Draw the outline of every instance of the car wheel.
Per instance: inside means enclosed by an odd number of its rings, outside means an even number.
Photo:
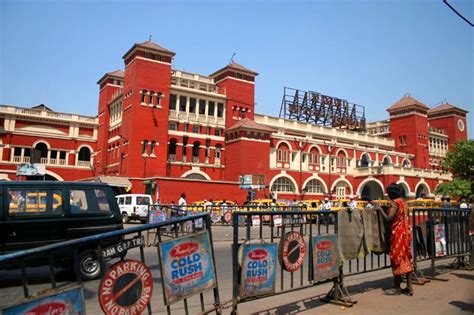
[[[79,274],[82,280],[92,280],[96,278],[100,275],[101,269],[99,261],[95,252],[91,250],[82,252],[79,256],[78,267]]]
[[[127,213],[125,212],[123,212],[122,215],[122,220],[124,224],[125,224],[129,222],[129,218]]]

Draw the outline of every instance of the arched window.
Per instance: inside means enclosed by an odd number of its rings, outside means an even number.
[[[271,191],[274,192],[293,192],[295,191],[295,187],[292,181],[289,179],[285,177],[281,177],[277,179],[276,179],[271,188]]]
[[[207,180],[207,178],[201,174],[197,173],[190,173],[192,174],[188,174],[185,178],[187,179],[202,180]]]
[[[41,158],[47,158],[48,152],[48,148],[46,144],[42,142],[36,144],[35,149],[39,151],[40,153]]]
[[[386,156],[383,160],[383,164],[384,166],[388,166],[392,164],[391,161],[390,157]]]
[[[168,147],[168,153],[169,155],[168,160],[174,162],[172,161],[176,161],[176,156],[177,140],[173,138],[171,138]]]
[[[215,157],[216,159],[220,159],[221,158],[221,154],[222,146],[219,144],[217,144],[215,148]]]
[[[161,105],[161,99],[163,96],[164,95],[160,92],[158,92],[157,95],[157,105]]]
[[[199,161],[199,157],[200,145],[201,145],[199,141],[195,141],[193,145],[192,152],[192,159],[193,163],[198,163]]]
[[[366,153],[365,153],[361,156],[360,163],[360,167],[369,167],[371,162],[369,155]]]
[[[155,155],[155,149],[156,141],[151,141],[150,146],[150,155]]]
[[[78,156],[78,160],[81,161],[86,161],[90,162],[91,160],[91,152],[89,148],[87,147],[82,147],[79,151]]]
[[[143,103],[147,102],[146,101],[147,90],[142,90],[141,98],[141,102]]]
[[[402,163],[403,167],[407,167],[406,168],[410,167],[410,163],[408,159],[404,159]]]
[[[283,143],[282,143],[278,146],[277,153],[277,161],[280,162],[288,162],[289,158],[289,148],[287,144]]]
[[[343,150],[339,150],[337,153],[336,158],[336,167],[341,168],[345,168],[346,166],[346,162],[347,158],[346,154]]]
[[[338,199],[342,199],[346,198],[346,195],[350,193],[350,188],[347,183],[341,181],[337,183],[335,188],[336,192],[336,198]]]
[[[318,150],[316,149],[318,148],[312,147],[309,153],[309,164],[313,164],[318,165],[320,164],[320,155]]]
[[[150,91],[149,96],[149,104],[153,104],[153,98],[155,93],[153,92],[155,91]]]
[[[306,184],[305,189],[307,193],[325,193],[324,188],[324,187],[321,181],[316,179],[312,179]]]
[[[147,152],[148,140],[144,140],[142,143],[142,155],[147,155]]]

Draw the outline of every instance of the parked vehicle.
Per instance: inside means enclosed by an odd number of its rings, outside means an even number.
[[[119,207],[122,218],[122,223],[127,223],[132,220],[138,220],[142,222],[142,223],[146,223],[148,217],[149,209],[152,204],[152,199],[150,195],[142,194],[123,194],[116,196],[117,203]]]
[[[121,218],[112,189],[108,185],[96,183],[69,182],[29,181],[16,182],[10,181],[0,181],[0,255],[50,244],[110,231],[123,229]],[[96,245],[91,243],[90,247],[79,248],[78,270],[83,279],[92,279],[100,275],[100,266],[94,249]],[[60,252],[55,257],[55,263],[59,268],[73,267],[73,252]],[[48,263],[47,259],[36,259],[27,263],[33,266],[43,265]],[[100,244],[103,246],[109,246],[117,243],[120,239],[111,239]],[[16,268],[13,266],[0,266],[4,268]]]

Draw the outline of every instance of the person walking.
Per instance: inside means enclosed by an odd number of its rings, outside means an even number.
[[[411,229],[408,219],[408,213],[404,203],[401,198],[402,192],[398,184],[392,183],[386,189],[389,197],[392,201],[388,209],[388,213],[382,210],[380,212],[386,221],[390,222],[390,249],[389,256],[391,261],[391,265],[394,278],[394,287],[385,291],[385,295],[399,295],[402,293],[411,296],[413,295],[412,277],[413,269],[413,265],[411,245],[412,236]],[[407,287],[401,290],[401,279],[404,274],[407,280]]]
[[[355,210],[357,207],[357,202],[355,201],[353,196],[350,196],[350,199],[349,206],[351,210]]]

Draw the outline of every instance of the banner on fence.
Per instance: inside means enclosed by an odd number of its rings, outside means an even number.
[[[314,281],[322,281],[335,278],[339,276],[340,257],[339,253],[337,235],[335,234],[333,235],[325,235],[315,236],[312,238],[313,256],[313,267]]]
[[[276,265],[277,245],[273,243],[266,244],[262,243],[260,244],[243,244],[242,257],[242,263],[240,293],[240,297],[248,297],[274,293],[275,291]]]
[[[167,218],[166,211],[160,210],[154,210],[149,212],[149,223],[157,223],[161,222],[166,221]]]
[[[435,256],[438,257],[446,256],[446,237],[445,226],[442,224],[435,224],[434,226],[435,246]]]
[[[253,215],[252,218],[252,227],[259,227],[260,225],[261,219],[259,215]]]
[[[216,287],[215,270],[208,231],[189,236],[164,242],[159,244],[160,249],[161,269],[165,294],[165,302],[168,306],[180,300]]]
[[[23,303],[10,306],[0,309],[0,313],[5,315],[28,314],[34,315],[39,314],[85,314],[84,300],[83,287],[75,285],[76,286],[58,289],[52,289],[47,295],[43,295],[29,299]]]
[[[99,303],[104,313],[108,315],[117,314],[140,314],[144,311],[151,300],[153,289],[153,277],[151,272],[145,264],[139,261],[131,260],[127,259],[116,263],[109,269],[100,283],[99,288]]]
[[[297,271],[301,266],[303,264],[306,253],[306,246],[304,238],[300,233],[295,231],[292,231],[285,234],[282,238],[279,245],[279,252],[278,254],[280,262],[284,270],[291,272]]]

